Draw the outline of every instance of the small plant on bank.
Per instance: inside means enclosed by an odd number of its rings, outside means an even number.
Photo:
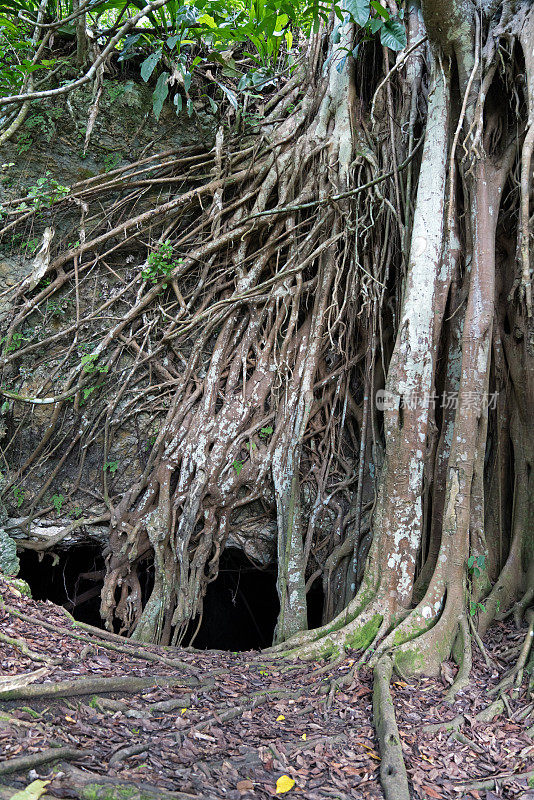
[[[467,565],[467,569],[469,588],[469,601],[468,605],[469,613],[471,617],[475,616],[479,611],[486,612],[486,607],[482,602],[476,601],[471,598],[473,586],[472,588],[473,579],[480,577],[486,568],[486,559],[485,555],[472,555],[468,558]]]
[[[46,171],[44,175],[36,181],[36,183],[28,189],[27,198],[29,202],[29,206],[24,202],[19,205],[17,210],[22,211],[30,207],[37,209],[49,207],[55,202],[68,195],[70,191],[70,187],[61,184],[55,179],[50,177],[50,171]]]
[[[173,260],[173,248],[169,240],[158,244],[158,247],[149,254],[146,264],[142,272],[143,280],[156,284],[163,278],[169,277],[178,264],[182,263],[183,259]]]
[[[91,354],[83,355],[81,358],[81,364],[84,372],[88,374],[98,373],[107,373],[109,369],[109,365],[105,364],[98,364],[98,354],[92,353]]]
[[[51,499],[53,505],[55,509],[57,514],[59,514],[63,505],[65,501],[65,497],[61,494],[54,494]]]
[[[24,501],[25,496],[25,492],[23,488],[18,486],[14,486],[13,491],[12,489],[16,507],[20,508]]]

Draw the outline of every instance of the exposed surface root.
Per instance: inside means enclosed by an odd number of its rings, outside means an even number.
[[[284,664],[257,653],[230,654],[183,650],[176,654],[196,672],[197,685],[144,688],[136,693],[117,691],[110,697],[35,698],[0,703],[0,731],[3,749],[1,766],[10,764],[10,795],[0,793],[3,800],[28,783],[26,772],[18,772],[21,746],[48,757],[51,743],[74,749],[75,770],[66,765],[33,767],[43,779],[50,779],[49,794],[61,795],[67,787],[78,800],[92,800],[88,783],[94,784],[97,797],[121,797],[121,785],[133,796],[134,785],[164,795],[180,792],[192,798],[227,798],[238,786],[261,797],[273,796],[277,779],[286,774],[310,800],[328,800],[334,791],[338,796],[377,800],[384,796],[379,781],[379,739],[373,733],[370,713],[374,679],[368,668],[355,669],[355,657],[343,658],[326,669],[322,662]],[[458,784],[505,775],[512,797],[521,797],[526,748],[533,745],[527,734],[530,721],[517,719],[525,707],[525,684],[517,698],[510,694],[507,730],[502,732],[501,700],[487,708],[487,686],[492,674],[476,650],[471,681],[452,707],[443,701],[443,683],[438,679],[426,679],[409,684],[391,677],[391,659],[383,659],[376,671],[377,725],[389,730],[381,714],[391,709],[391,694],[395,694],[396,744],[402,739],[402,752],[414,800],[427,800],[430,786],[446,800],[457,797]],[[98,634],[86,635],[93,645],[84,658],[85,642],[67,635],[72,625],[58,608],[11,595],[9,586],[2,581],[2,591],[21,616],[8,615],[0,608],[0,625],[7,636],[27,643],[28,650],[43,657],[58,652],[62,660],[44,680],[79,682],[81,678],[139,677],[151,681],[153,665],[126,653],[102,648]],[[500,675],[506,668],[505,660],[514,648],[520,649],[524,635],[500,623],[488,636],[487,649]],[[7,644],[1,651],[0,668],[11,673],[31,670],[32,660]],[[468,746],[446,733],[450,724],[469,742]],[[172,667],[160,663],[158,672],[175,678]],[[163,655],[168,651],[153,646],[150,650]],[[429,783],[430,768],[437,777]],[[41,624],[54,624],[53,632]],[[456,716],[465,721],[452,725]]]
[[[410,800],[410,795],[407,775],[402,752],[402,746],[396,721],[390,685],[393,669],[393,661],[387,656],[383,656],[374,668],[373,709],[374,723],[378,738],[381,757],[380,778],[386,800]]]

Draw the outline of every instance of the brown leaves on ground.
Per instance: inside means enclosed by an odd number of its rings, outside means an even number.
[[[378,774],[380,762],[372,722],[370,672],[362,671],[327,704],[331,682],[350,670],[348,661],[325,673],[319,671],[324,664],[273,661],[256,653],[237,654],[180,651],[175,654],[184,664],[184,677],[199,677],[199,687],[158,688],[135,694],[24,702],[0,703],[0,749],[2,761],[43,751],[51,745],[78,747],[84,754],[74,765],[81,770],[194,797],[239,800],[277,796],[298,797],[320,800],[328,798],[375,800],[382,797]],[[445,703],[443,682],[438,678],[409,683],[395,679],[392,689],[404,754],[415,800],[521,798],[529,796],[525,773],[534,762],[534,743],[525,732],[531,722],[515,719],[527,701],[524,695],[509,700],[510,711],[488,724],[475,722],[474,716],[491,701],[485,692],[499,681],[509,667],[522,634],[501,623],[491,630],[486,643],[496,668],[489,669],[475,651],[472,682],[451,707]],[[156,664],[105,648],[95,637],[76,628],[83,642],[64,633],[70,624],[64,614],[50,603],[37,603],[14,594],[0,577],[0,588],[4,601],[24,613],[58,626],[54,632],[12,616],[0,607],[0,632],[25,642],[31,651],[51,659],[43,681],[71,680],[84,676],[176,674],[168,664]],[[76,791],[47,765],[2,780],[17,792],[36,779],[51,779],[46,796],[77,797]],[[17,648],[3,643],[0,650],[0,676],[28,674],[40,667]],[[424,734],[422,726],[454,718],[461,713],[466,721],[461,730],[474,747],[456,740],[448,730]],[[489,778],[498,778],[491,790],[471,788],[465,784]],[[171,651],[150,647],[149,652],[173,657]]]

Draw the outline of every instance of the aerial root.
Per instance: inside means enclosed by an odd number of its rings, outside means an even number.
[[[185,668],[191,670],[191,665],[180,660],[162,655],[149,649],[149,646],[144,643],[134,642],[107,631],[99,629],[85,623],[74,620],[66,610],[61,608],[73,626],[87,631],[89,636],[79,634],[67,627],[61,627],[62,634],[83,642],[90,647],[98,647],[125,654],[131,657],[150,662],[165,664],[174,668]],[[56,632],[58,626],[40,619],[27,615],[4,603],[0,600],[0,607],[11,615],[31,624]]]
[[[122,800],[125,796],[133,800],[196,800],[199,795],[178,791],[168,791],[160,787],[137,781],[135,782],[82,770],[73,766],[61,764],[61,772],[66,773],[60,780],[63,786],[74,792],[76,797],[85,800],[95,797],[105,797],[109,800]]]
[[[424,725],[421,730],[426,733],[434,733],[442,730],[449,731],[457,731],[465,724],[466,720],[465,715],[458,715],[451,720]],[[477,722],[488,723],[503,713],[505,709],[505,705],[502,699],[499,698],[476,714],[474,718]]]
[[[390,684],[393,668],[393,660],[385,654],[378,662],[374,669],[373,708],[373,718],[379,744],[381,758],[380,777],[382,786],[386,800],[409,800],[410,796],[406,769],[402,753],[402,746],[396,721],[393,701],[390,690]]]

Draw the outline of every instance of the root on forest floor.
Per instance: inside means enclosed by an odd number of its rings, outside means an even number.
[[[25,772],[31,769],[42,766],[51,762],[63,759],[77,759],[84,755],[83,751],[77,748],[69,747],[53,747],[40,752],[13,758],[7,761],[0,762],[0,775],[7,775],[18,772]]]
[[[0,690],[0,700],[6,701],[11,700],[49,698],[61,698],[82,696],[110,692],[136,693],[148,689],[157,687],[186,686],[190,687],[199,685],[199,680],[182,676],[155,675],[148,677],[135,676],[99,677],[90,677],[67,681],[62,681],[21,687],[17,689]]]
[[[410,800],[410,794],[406,769],[402,752],[402,745],[396,721],[393,701],[390,690],[390,685],[393,669],[393,662],[389,656],[383,656],[378,662],[374,669],[373,710],[374,723],[378,738],[381,757],[380,778],[386,800]]]
[[[27,643],[29,652],[42,657],[56,650],[63,657],[56,669],[76,688],[87,679],[101,681],[101,668],[147,682],[141,691],[127,693],[120,682],[113,698],[90,694],[70,702],[68,697],[39,698],[7,703],[0,717],[3,733],[9,743],[1,766],[10,764],[6,775],[22,775],[17,748],[24,737],[31,737],[32,747],[42,749],[49,765],[50,742],[78,744],[71,758],[77,766],[71,771],[66,764],[40,770],[52,782],[51,791],[68,784],[78,800],[91,800],[76,770],[81,770],[96,787],[94,796],[120,797],[120,785],[130,786],[133,774],[140,776],[136,783],[145,786],[149,800],[152,790],[171,800],[174,787],[196,797],[210,796],[210,787],[217,787],[219,797],[245,779],[272,794],[278,775],[290,775],[304,793],[327,797],[332,787],[327,771],[332,760],[339,764],[340,794],[346,797],[364,781],[373,798],[380,798],[377,745],[369,717],[369,700],[374,688],[374,715],[385,786],[394,773],[386,770],[404,756],[408,776],[416,775],[420,753],[432,753],[437,768],[442,752],[461,754],[464,744],[476,752],[484,747],[484,729],[504,708],[500,699],[476,715],[475,721],[465,711],[467,707],[479,708],[484,692],[465,697],[460,719],[450,724],[458,734],[459,746],[449,737],[438,753],[427,734],[440,732],[437,728],[414,730],[410,715],[405,713],[403,696],[409,711],[413,697],[405,692],[418,692],[417,682],[408,688],[402,680],[390,687],[393,665],[390,655],[381,658],[374,672],[374,687],[369,670],[357,671],[351,658],[332,664],[294,662],[287,664],[259,653],[235,655],[187,650],[176,654],[189,665],[190,671],[161,664],[175,684],[168,689],[151,689],[155,679],[149,673],[155,662],[140,660],[142,652],[169,655],[169,650],[124,642],[124,649],[107,649],[98,629],[75,634],[64,647],[66,633],[76,631],[63,612],[49,604],[41,606],[26,598],[13,599],[19,615],[0,610],[9,637]],[[442,704],[443,686],[438,679],[426,685],[420,695],[423,725],[451,712]],[[318,748],[333,757],[323,759],[325,766],[320,789],[307,768],[317,757]],[[526,742],[523,735],[515,747],[514,769],[519,773],[524,762],[519,755]],[[509,625],[508,651],[523,637]],[[14,648],[27,670],[31,668],[31,657]],[[80,662],[92,673],[81,681],[78,672]],[[511,759],[508,747],[502,761],[502,775]],[[474,666],[486,676],[486,665],[479,657]],[[516,721],[521,700],[511,697]],[[458,781],[453,781],[444,796],[453,797]],[[414,796],[424,796],[424,789],[413,783]],[[110,782],[95,773],[109,769]],[[464,778],[471,777],[472,762],[468,761]],[[392,691],[395,695],[396,728],[393,719]],[[462,729],[463,721],[471,723],[471,728]],[[54,777],[59,768],[65,778]],[[194,669],[195,686],[189,679]],[[52,748],[53,760],[60,751]],[[99,690],[110,689],[108,681]],[[479,674],[474,686],[482,684]]]

